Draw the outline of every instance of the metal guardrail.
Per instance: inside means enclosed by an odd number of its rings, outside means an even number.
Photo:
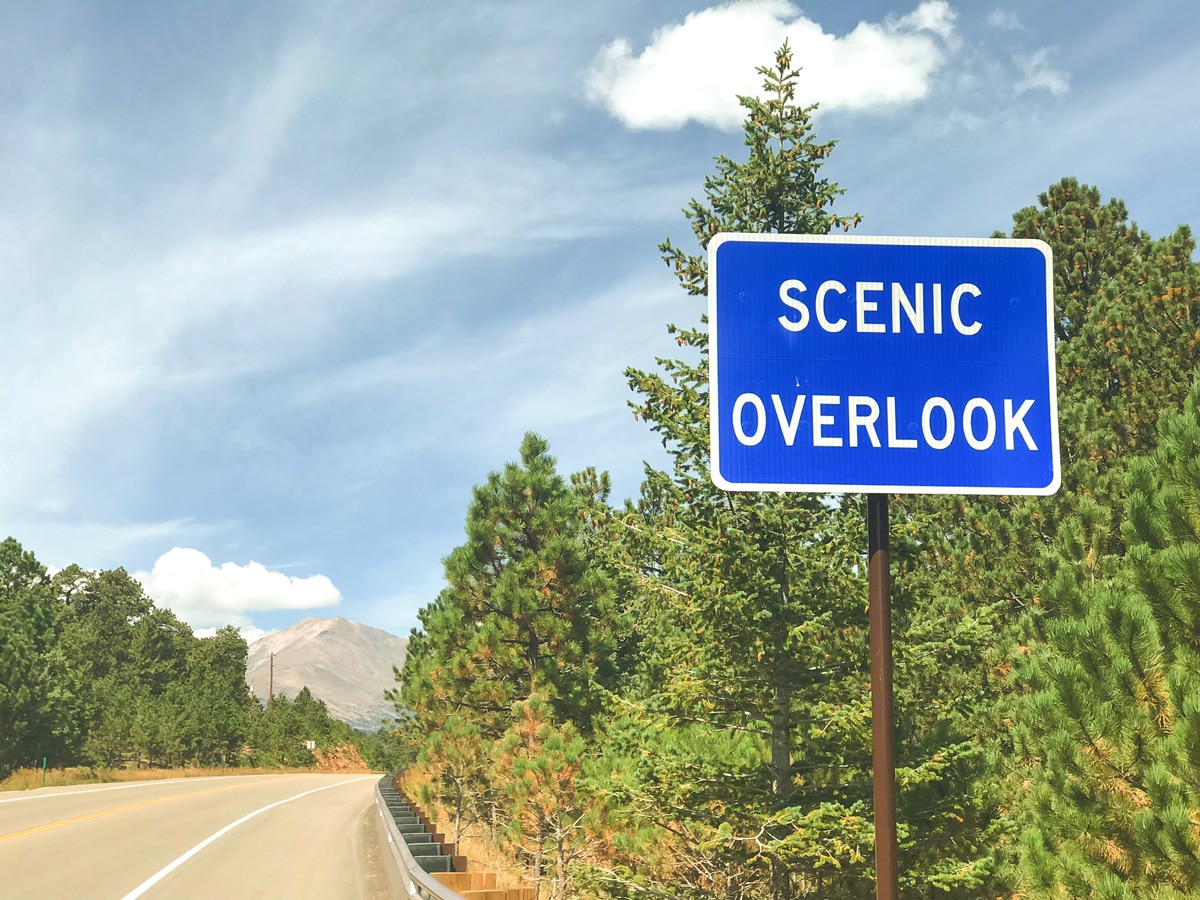
[[[391,856],[399,872],[401,886],[408,897],[424,900],[462,900],[461,895],[440,883],[420,867],[411,853],[388,808],[380,786],[392,776],[386,776],[376,785],[376,800],[377,810],[382,820]]]

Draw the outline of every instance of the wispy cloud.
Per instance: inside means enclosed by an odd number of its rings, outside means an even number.
[[[210,541],[234,529],[234,522],[205,523],[189,518],[163,521],[131,522],[98,521],[79,518],[73,507],[66,507],[56,498],[46,497],[33,504],[42,515],[24,520],[9,520],[6,527],[11,529],[11,533],[46,564],[61,568],[73,563],[89,568],[106,568],[126,565],[130,557],[180,541]]]
[[[1069,92],[1070,73],[1055,68],[1051,65],[1050,58],[1054,51],[1047,47],[1025,55],[1018,55],[1013,58],[1021,71],[1021,77],[1014,87],[1017,95],[1036,90],[1044,90],[1055,96],[1062,96]]]
[[[226,216],[246,203],[271,170],[282,147],[286,146],[295,123],[307,104],[316,96],[330,88],[329,60],[317,41],[304,40],[284,47],[269,69],[249,86],[236,85],[227,101],[233,111],[212,141],[227,165],[208,194],[208,207],[213,214]]]
[[[1014,31],[1024,30],[1024,27],[1019,18],[1015,13],[1009,10],[1001,8],[996,8],[991,11],[987,18],[987,23],[992,27],[999,30]]]
[[[932,78],[945,59],[943,44],[954,37],[954,13],[946,0],[925,0],[910,14],[880,23],[862,22],[843,37],[829,33],[786,0],[741,0],[690,14],[683,22],[659,29],[640,54],[623,38],[611,42],[598,54],[587,77],[587,96],[632,128],[678,128],[690,120],[725,130],[737,130],[744,116],[735,95],[757,95],[762,77],[754,73],[786,39],[801,70],[800,96],[826,110],[884,110],[911,103],[928,95]]]

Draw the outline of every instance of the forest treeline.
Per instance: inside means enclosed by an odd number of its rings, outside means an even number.
[[[686,293],[685,325],[669,325],[681,356],[627,371],[635,415],[661,437],[671,465],[647,468],[639,498],[613,506],[603,473],[559,474],[545,439],[527,434],[517,458],[476,487],[466,513],[466,540],[445,559],[445,589],[420,614],[396,697],[410,712],[421,756],[407,775],[456,841],[463,830],[499,845],[524,865],[544,897],[870,898],[874,896],[870,712],[864,498],[721,492],[709,481],[705,246],[720,232],[819,234],[852,230],[861,217],[832,212],[843,190],[819,173],[835,145],[814,136],[810,111],[795,98],[796,73],[786,45],[767,68],[763,99],[744,98],[746,160],[722,157],[685,213],[699,246],[693,252],[666,241],[659,249]],[[1200,386],[1200,276],[1188,227],[1155,239],[1133,224],[1123,203],[1067,177],[1015,214],[1010,237],[1042,239],[1052,247],[1063,486],[1053,497],[898,497],[890,503],[901,895],[906,898],[1200,898]]]
[[[90,571],[73,564],[53,575],[12,537],[0,542],[0,782],[18,767],[49,767],[312,766],[317,760],[306,744],[313,740],[319,750],[353,744],[372,767],[388,771],[403,762],[403,750],[397,739],[387,733],[363,734],[330,716],[325,704],[304,687],[294,700],[278,695],[269,709],[251,694],[246,681],[247,643],[235,627],[226,626],[208,637],[199,637],[169,610],[156,607],[140,585],[122,569]]]

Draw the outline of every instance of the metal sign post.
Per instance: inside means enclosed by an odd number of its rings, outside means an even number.
[[[717,234],[709,243],[709,371],[711,476],[725,490],[868,494],[869,610],[877,886],[878,900],[896,900],[898,888],[888,513],[888,493],[1049,495],[1061,480],[1056,398],[1051,253],[1045,242],[1024,240],[757,234]]]
[[[878,900],[897,900],[898,887],[892,659],[888,497],[884,494],[869,494],[867,514],[869,558],[869,613],[873,764],[875,820],[875,852]]]

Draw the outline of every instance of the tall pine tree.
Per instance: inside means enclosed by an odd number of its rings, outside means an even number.
[[[466,519],[467,541],[445,559],[447,588],[420,613],[421,629],[413,633],[401,678],[401,700],[427,731],[438,728],[456,713],[477,724],[484,738],[495,739],[506,730],[512,705],[538,692],[546,697],[557,721],[573,721],[581,730],[590,730],[595,705],[592,682],[605,674],[612,636],[604,627],[611,598],[608,584],[588,561],[584,543],[592,500],[571,487],[556,471],[556,462],[543,438],[531,433],[522,440],[519,462],[509,464],[475,488]]]
[[[615,527],[641,577],[642,693],[620,699],[617,707],[634,712],[610,734],[614,754],[624,748],[624,760],[613,763],[636,831],[648,820],[678,841],[678,858],[693,860],[687,871],[657,872],[661,888],[681,895],[866,897],[873,891],[869,704],[866,641],[865,537],[860,506],[817,496],[722,493],[709,478],[707,328],[702,314],[697,326],[668,326],[690,358],[658,360],[659,372],[628,370],[630,384],[642,396],[634,410],[660,434],[675,463],[672,472],[648,470],[641,500]],[[834,145],[813,135],[811,111],[795,101],[797,72],[786,44],[763,74],[763,98],[744,97],[746,162],[719,156],[703,194],[684,210],[702,251],[694,256],[667,242],[660,248],[687,293],[701,298],[707,293],[706,246],[720,231],[822,234],[855,226],[860,217],[835,215],[830,209],[842,189],[819,174]],[[992,862],[981,841],[970,781],[980,751],[945,725],[935,698],[898,692],[918,714],[902,715],[901,809],[910,815],[900,828],[906,892],[921,897],[930,883],[945,891],[969,891],[987,877]],[[652,875],[632,862],[626,864],[627,883]]]
[[[1200,838],[1195,811],[1200,808],[1200,465],[1200,385],[1197,381],[1180,412],[1163,415],[1157,430],[1157,450],[1130,467],[1128,500],[1122,530],[1127,555],[1105,554],[1114,515],[1090,501],[1049,559],[1054,574],[1047,591],[1061,612],[1047,627],[1048,647],[1036,657],[1032,676],[1039,689],[1028,705],[1042,764],[1031,774],[1033,813],[1024,841],[1024,872],[1031,895],[1051,897],[1149,898],[1169,900],[1200,895]]]

